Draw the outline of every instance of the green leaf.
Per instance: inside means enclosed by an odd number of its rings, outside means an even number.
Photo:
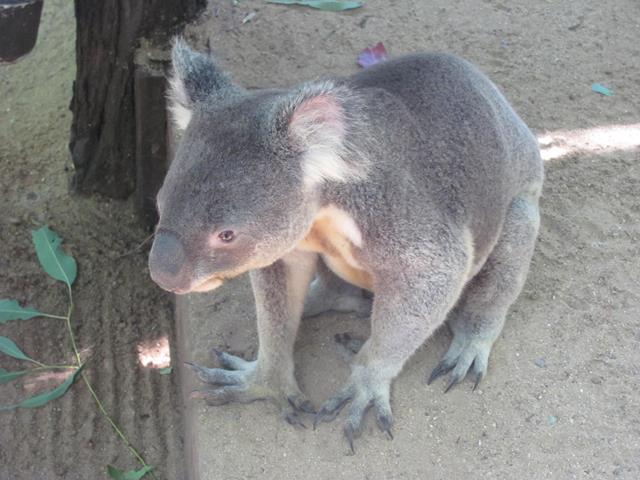
[[[7,337],[0,336],[0,352],[4,353],[8,355],[21,360],[32,361],[32,359],[24,354],[12,340]]]
[[[64,252],[60,246],[62,241],[60,237],[46,226],[32,232],[32,237],[38,258],[44,270],[51,276],[57,280],[64,281],[70,288],[73,283],[77,274],[77,266],[74,258]]]
[[[613,92],[608,88],[603,85],[598,83],[594,83],[591,87],[592,91],[601,94],[605,96],[613,96]]]
[[[83,367],[80,367],[73,372],[64,382],[54,389],[40,394],[20,402],[17,406],[21,408],[36,408],[44,405],[49,402],[58,398],[65,394],[66,392],[74,382],[78,374],[79,374]]]
[[[158,372],[159,373],[163,375],[168,375],[172,373],[172,367],[164,367],[166,368],[159,369]]]
[[[5,384],[10,382],[15,379],[19,378],[29,373],[29,371],[24,371],[10,372],[4,369],[0,368],[0,384]]]
[[[267,0],[267,3],[290,5],[300,5],[327,11],[341,11],[363,7],[363,2],[353,1],[342,1],[320,0]]]
[[[133,471],[124,471],[120,470],[115,467],[108,465],[107,470],[110,477],[116,480],[139,480],[142,478],[154,468],[150,466],[145,466],[138,470]]]
[[[29,307],[21,307],[16,300],[0,299],[0,324],[5,323],[11,320],[24,320],[39,316],[43,316],[43,313]]]

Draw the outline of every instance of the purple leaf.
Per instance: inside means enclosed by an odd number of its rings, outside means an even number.
[[[387,59],[387,52],[385,47],[382,42],[378,42],[375,46],[366,48],[359,54],[357,62],[361,67],[366,68],[370,67]]]

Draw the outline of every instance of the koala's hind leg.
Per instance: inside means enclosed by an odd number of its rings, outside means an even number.
[[[311,317],[328,311],[345,312],[355,312],[358,316],[365,317],[369,316],[371,312],[372,300],[372,296],[368,296],[362,289],[348,283],[340,278],[335,274],[325,265],[324,261],[320,260],[318,264],[316,277],[309,288],[303,312],[303,317]]]
[[[234,401],[245,403],[257,400],[268,400],[275,404],[289,423],[302,426],[299,413],[315,413],[312,404],[300,390],[294,376],[293,349],[307,289],[314,274],[317,262],[317,253],[293,252],[268,267],[250,272],[256,304],[259,345],[258,355],[256,361],[247,361],[226,353],[216,352],[219,362],[223,368],[210,368],[189,364],[201,380],[215,387],[198,391],[195,396],[204,398],[210,405],[220,405]]]
[[[502,330],[508,309],[518,296],[524,284],[533,252],[539,225],[539,214],[537,200],[517,197],[511,204],[505,219],[501,236],[482,269],[467,285],[458,303],[448,316],[447,323],[453,334],[451,346],[431,374],[428,383],[442,375],[452,371],[446,391],[463,379],[471,368],[475,381],[474,390],[485,374],[492,346]]]

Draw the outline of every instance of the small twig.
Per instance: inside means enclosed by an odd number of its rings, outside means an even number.
[[[44,364],[34,359],[29,358],[28,361],[29,361],[34,364],[39,366],[37,367],[40,369],[46,369],[47,365]]]
[[[148,468],[149,466],[138,452],[133,446],[128,439],[109,415],[83,371],[81,376],[87,388],[101,412],[117,434],[125,444],[136,459],[141,463],[143,467]],[[150,475],[154,478],[156,478],[153,472],[149,471]]]
[[[154,237],[155,233],[156,232],[152,233],[141,242],[135,247],[133,249],[119,255],[114,258],[114,260],[118,260],[119,259],[139,252],[142,247],[151,239]]]
[[[67,282],[69,301],[69,306],[66,318],[66,322],[71,341],[72,346],[78,367],[82,366],[82,362],[79,351],[77,347],[71,323],[71,317],[73,312],[74,306],[71,287]]]

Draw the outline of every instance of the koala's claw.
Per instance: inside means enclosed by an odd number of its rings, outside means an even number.
[[[202,382],[214,385],[238,385],[243,383],[242,371],[238,370],[227,370],[215,368],[209,368],[200,366],[190,362],[185,362],[185,364],[191,368]]]
[[[375,405],[375,401],[373,399],[365,406],[363,411],[360,407],[355,409],[352,407],[349,413],[348,418],[343,430],[352,454],[355,454],[354,442],[354,438],[358,438],[362,432],[362,421],[366,413],[371,407]],[[390,440],[393,440],[393,435],[391,431],[392,419],[390,412],[386,413],[381,409],[376,406],[376,422],[380,430],[387,435]]]
[[[445,389],[444,393],[447,393],[456,385],[462,380],[462,377],[458,375],[452,374],[446,388]]]
[[[249,368],[252,363],[237,356],[231,355],[227,353],[214,348],[212,348],[212,353],[223,368],[231,370],[245,370]]]
[[[306,429],[307,427],[300,417],[300,416],[296,410],[291,410],[283,412],[284,419],[287,423],[295,427]]]
[[[352,454],[355,454],[355,450],[353,441],[354,433],[354,427],[351,425],[347,424],[344,428],[344,434],[347,440]]]
[[[377,424],[379,428],[382,432],[386,433],[390,440],[393,440],[393,435],[391,430],[392,424],[392,419],[391,415],[383,412],[377,411],[376,420]]]
[[[341,334],[336,334],[334,337],[335,342],[343,347],[351,354],[357,354],[364,344],[365,340],[357,338],[352,337],[349,333],[346,332]]]
[[[484,372],[479,372],[475,374],[474,384],[472,390],[473,391],[475,391],[480,383],[484,377]]]
[[[473,390],[475,391],[486,373],[488,364],[488,359],[491,349],[491,343],[481,341],[476,339],[466,342],[458,342],[455,338],[449,349],[440,362],[434,369],[428,379],[426,384],[430,384],[437,378],[451,371],[450,379],[445,390],[445,394],[466,377],[470,369],[473,374],[474,378],[474,383]]]
[[[329,422],[333,421],[344,407],[351,399],[351,395],[338,394],[323,405],[321,409],[317,412],[314,418],[313,428],[316,429],[318,423],[325,422]]]
[[[454,368],[455,364],[449,364],[442,361],[433,369],[426,383],[429,385],[435,380],[441,376],[446,374]]]
[[[294,397],[288,397],[287,400],[290,406],[297,411],[304,413],[311,414],[315,415],[317,413],[315,408],[312,403],[308,400],[304,399],[301,401]]]

